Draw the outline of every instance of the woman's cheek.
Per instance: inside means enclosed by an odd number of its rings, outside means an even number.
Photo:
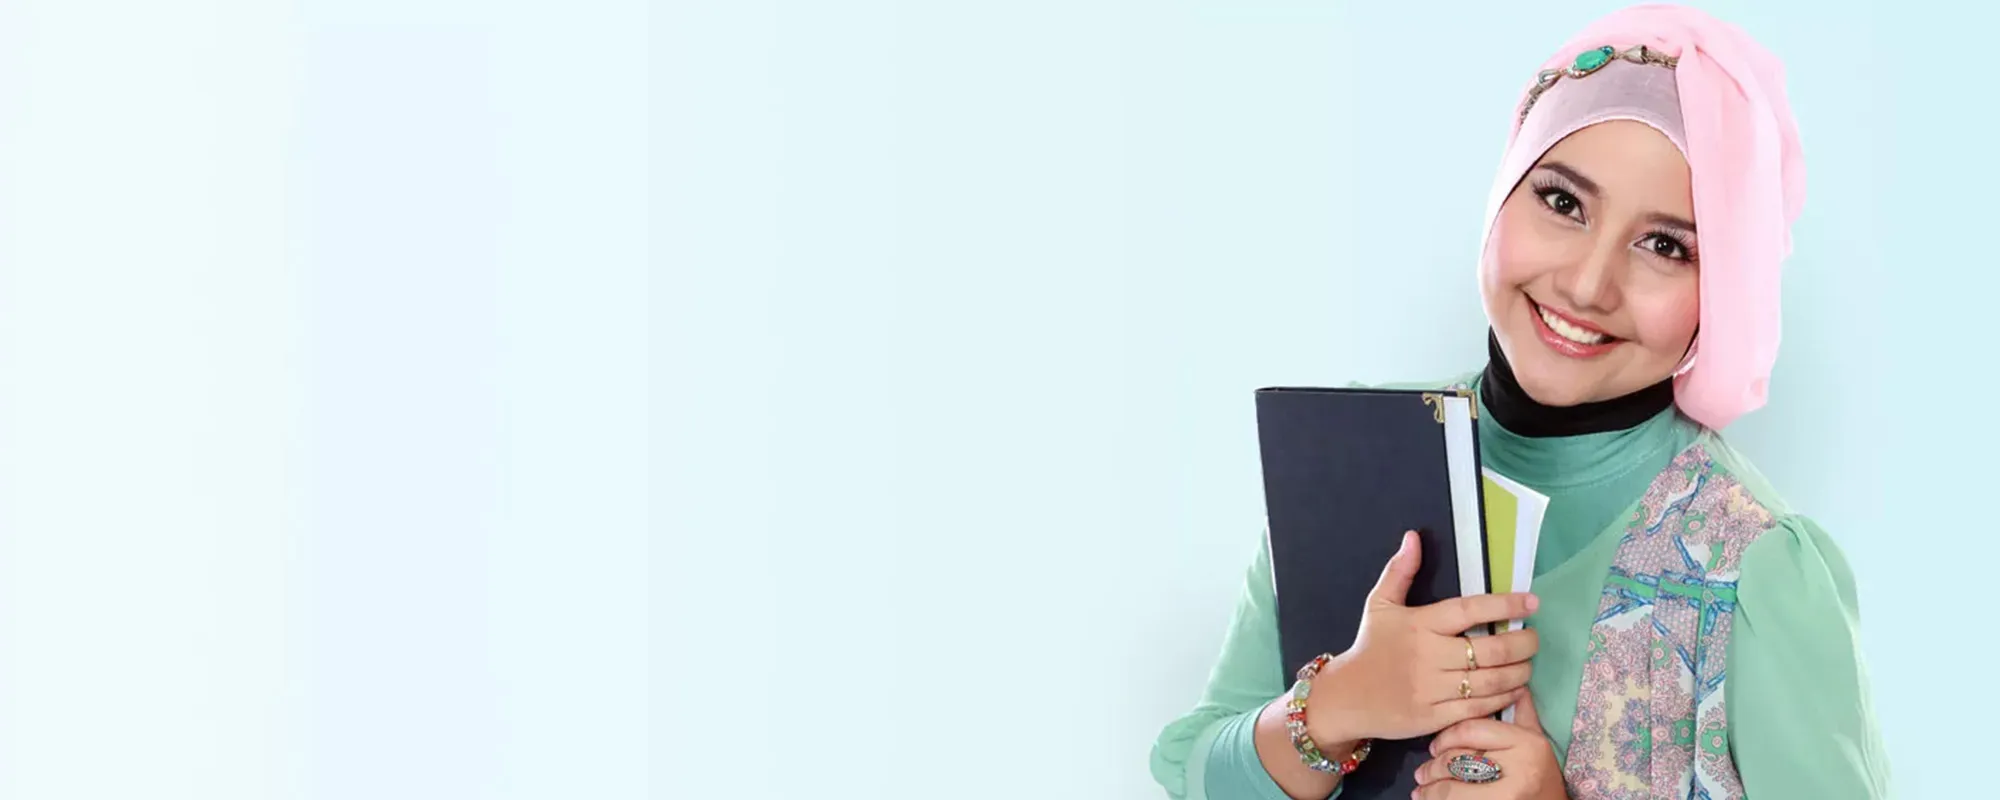
[[[1635,314],[1635,321],[1640,330],[1642,340],[1667,345],[1678,345],[1690,339],[1694,334],[1699,322],[1699,291],[1690,285],[1640,306],[1641,313]]]
[[[1493,231],[1490,255],[1494,262],[1492,271],[1496,288],[1512,288],[1525,283],[1534,276],[1539,258],[1534,245],[1533,220],[1524,217],[1519,203],[1511,199],[1504,208]]]

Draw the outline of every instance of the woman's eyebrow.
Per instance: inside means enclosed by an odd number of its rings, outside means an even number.
[[[1601,196],[1601,189],[1597,184],[1569,165],[1556,161],[1544,161],[1539,167],[1559,174],[1573,183],[1582,191],[1593,196]]]
[[[1646,221],[1654,224],[1682,229],[1691,234],[1697,233],[1695,223],[1675,215],[1656,212],[1646,215]]]

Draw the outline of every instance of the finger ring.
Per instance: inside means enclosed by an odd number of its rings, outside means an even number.
[[[1459,689],[1460,699],[1470,699],[1473,695],[1470,677],[1471,673],[1469,669],[1462,679]]]
[[[1448,761],[1448,770],[1452,777],[1467,783],[1488,783],[1498,780],[1501,776],[1500,765],[1480,754],[1461,754]]]
[[[1465,650],[1467,669],[1473,670],[1478,668],[1475,654],[1474,645],[1470,637],[1463,637],[1465,640]]]

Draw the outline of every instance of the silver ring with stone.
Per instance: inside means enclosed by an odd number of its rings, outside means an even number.
[[[1499,764],[1480,754],[1461,754],[1451,759],[1447,766],[1452,777],[1463,782],[1477,784],[1495,782],[1502,776]]]

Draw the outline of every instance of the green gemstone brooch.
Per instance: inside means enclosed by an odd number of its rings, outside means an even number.
[[[1547,69],[1538,73],[1535,85],[1531,87],[1519,112],[1519,118],[1524,119],[1539,97],[1562,78],[1580,79],[1594,73],[1615,60],[1620,59],[1639,64],[1650,64],[1672,68],[1677,65],[1677,58],[1653,51],[1643,45],[1635,45],[1622,51],[1607,45],[1582,52],[1575,57],[1569,66],[1563,68]]]

